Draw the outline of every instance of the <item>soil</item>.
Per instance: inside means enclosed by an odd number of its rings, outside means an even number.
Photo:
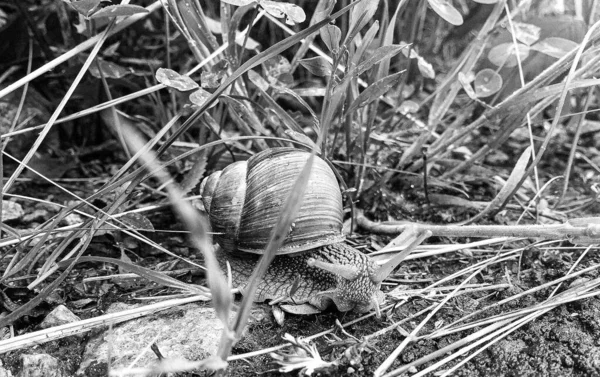
[[[461,367],[455,374],[461,376],[581,376],[600,375],[600,300],[591,298],[562,305],[528,323],[491,345]],[[365,342],[364,338],[431,305],[438,298],[412,297],[386,312],[381,319],[370,318],[345,328],[348,335],[337,329],[332,334],[313,340],[323,360],[336,361],[336,365],[314,373],[319,376],[369,376],[405,338],[398,330],[392,330]],[[434,329],[501,300],[565,275],[582,253],[574,249],[567,253],[556,253],[530,247],[523,253],[520,272],[516,261],[510,261],[487,268],[472,283],[505,283],[508,275],[512,285],[505,289],[467,293],[451,299],[421,330],[421,334],[429,334]],[[360,317],[355,313],[342,313],[331,309],[320,314],[307,316],[286,315],[283,326],[277,325],[270,314],[261,320],[252,321],[243,338],[233,349],[233,355],[249,352],[282,344],[284,334],[290,334],[297,338],[306,337],[336,327],[336,322],[345,323]],[[19,371],[19,355],[23,353],[47,353],[59,359],[68,374],[72,374],[77,370],[89,333],[80,338],[72,337],[4,354],[1,358],[5,366],[15,374]],[[394,278],[419,281],[421,277],[437,280],[449,275],[481,257],[475,256],[471,259],[457,252],[440,256],[408,261],[401,266]],[[423,357],[465,337],[480,329],[478,328],[434,339],[423,339],[409,345],[394,363],[390,370]],[[96,286],[86,297],[93,297],[93,303],[74,312],[84,318],[99,314],[113,301],[130,301],[135,288],[112,285],[102,291]],[[268,354],[248,359],[231,362],[228,376],[279,375],[278,366]],[[546,300],[554,288],[550,287],[522,297],[497,308],[490,309],[468,321],[529,307]],[[180,236],[157,236],[155,240],[173,250],[187,250],[190,259],[201,262],[197,253],[189,248]],[[80,277],[88,275],[92,269],[83,264],[70,282],[71,288],[63,291],[67,306],[84,296],[76,288]],[[53,305],[45,304],[30,316],[24,318],[15,326],[20,333],[33,330]],[[183,229],[172,217],[169,210],[162,210],[150,216],[157,229]],[[119,251],[114,240],[100,237],[90,253],[102,249],[106,256],[118,257]],[[150,265],[171,260],[171,257],[151,255],[147,250],[137,249],[140,265]],[[557,294],[576,284],[598,277],[598,270],[593,270],[574,281],[569,281],[561,287]],[[600,256],[590,252],[582,261],[575,271],[600,263]],[[425,317],[419,315],[401,326],[409,332]],[[183,276],[183,281],[203,283],[202,277],[196,273]],[[406,284],[405,289],[423,288],[427,283]],[[416,370],[421,370],[433,364],[436,359],[419,366]],[[30,184],[24,187],[30,190],[40,190],[40,186]],[[98,376],[105,374],[105,366],[99,366]],[[456,363],[449,363],[443,369],[451,368]]]
[[[461,367],[455,374],[459,376],[587,376],[600,375],[600,302],[593,298],[561,306],[525,325],[485,350]],[[250,327],[245,339],[234,348],[234,353],[250,352],[258,343],[263,348],[280,344],[284,333],[305,336],[334,327],[336,319],[343,323],[352,320],[356,315],[331,312],[309,317],[288,317],[283,328],[273,324],[256,324]],[[342,357],[339,366],[317,375],[330,376],[371,376],[376,369],[404,338],[396,331],[390,331],[384,335],[371,340],[368,347],[360,355],[357,361]],[[557,271],[549,271],[541,265],[535,270],[524,275],[537,275],[531,279],[526,279],[516,286],[503,292],[496,292],[492,297],[484,298],[487,294],[461,296],[449,301],[446,308],[432,318],[430,323],[439,324],[451,322],[473,311],[537,284],[539,278],[555,278]],[[392,369],[438,350],[473,333],[468,331],[434,340],[421,340],[407,347],[393,365]],[[352,336],[360,339],[373,333],[392,323],[389,317],[378,320],[369,319],[346,329]],[[249,375],[265,372],[269,358],[263,357],[257,360],[233,362],[230,376]],[[430,302],[420,299],[415,299],[389,313],[394,320],[402,319],[427,307]],[[317,343],[322,357],[340,357],[343,349],[353,343],[337,330],[336,335],[346,340],[346,346],[335,346],[321,339]],[[510,310],[529,307],[538,302],[543,302],[552,290],[541,290],[532,297],[526,296],[507,305]],[[507,310],[503,308],[489,311],[479,317],[484,318]],[[600,258],[589,259],[585,266],[600,263]],[[410,331],[411,325],[419,324],[420,316],[404,327]],[[418,371],[432,365],[433,361],[419,366]],[[432,329],[426,326],[421,333],[429,333]],[[595,273],[587,276],[591,279],[599,274]],[[279,375],[279,372],[272,372],[265,375]],[[455,364],[450,363],[445,370]]]

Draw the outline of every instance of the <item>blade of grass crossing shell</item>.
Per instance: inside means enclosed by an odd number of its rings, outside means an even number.
[[[315,156],[313,152],[307,161],[301,172],[298,176],[287,197],[286,201],[281,210],[277,224],[271,235],[270,240],[260,261],[249,280],[250,284],[246,287],[246,291],[235,323],[234,330],[236,333],[236,337],[240,337],[247,321],[256,290],[269,265],[286,238],[290,228],[296,217],[296,215],[302,204],[304,195],[308,184],[308,180],[313,164]],[[225,357],[230,353],[228,351]]]
[[[165,186],[169,196],[169,200],[177,213],[191,233],[191,239],[195,247],[201,251],[205,259],[207,278],[212,297],[213,304],[217,317],[222,321],[224,328],[224,332],[228,333],[229,328],[228,324],[232,301],[232,297],[225,277],[221,270],[212,249],[212,243],[207,232],[208,226],[205,219],[194,209],[190,203],[183,200],[183,195],[178,186],[171,183]],[[154,173],[154,176],[162,183],[170,182],[170,176],[165,170],[159,168],[155,154],[151,151],[147,151],[140,155],[140,159],[147,168]],[[124,127],[123,132],[128,143],[134,151],[139,151],[143,149],[145,145],[140,136],[132,129],[128,127]]]

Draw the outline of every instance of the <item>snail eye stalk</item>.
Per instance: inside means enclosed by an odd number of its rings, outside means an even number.
[[[359,276],[360,272],[356,267],[346,265],[336,264],[321,261],[314,258],[310,258],[306,263],[311,267],[315,267],[330,272],[347,280],[352,281],[356,279]]]

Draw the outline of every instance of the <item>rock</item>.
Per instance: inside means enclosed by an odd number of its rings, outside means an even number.
[[[2,221],[10,221],[17,220],[22,218],[24,214],[24,210],[20,204],[13,201],[4,200],[2,203]]]
[[[0,99],[0,132],[3,136],[11,130],[14,119],[19,115],[17,124],[24,124],[26,127],[35,126],[46,123],[51,115],[49,110],[51,107],[50,102],[42,95],[31,86],[28,89],[23,108],[19,106],[21,98],[22,90],[16,90],[5,96]],[[28,132],[20,134],[14,135],[6,146],[6,152],[11,155],[19,159],[23,158],[31,148],[38,136],[38,132]],[[40,153],[50,150],[60,150],[60,139],[58,127],[53,127],[48,135],[44,140],[39,149]],[[11,84],[11,82],[6,81],[0,84],[0,90]],[[12,164],[12,160],[6,160]]]
[[[71,213],[62,219],[61,224],[66,224],[67,226],[74,225],[81,223],[84,221],[82,216],[76,213]]]
[[[189,304],[159,312],[153,315],[128,321],[96,335],[88,342],[77,375],[90,375],[90,368],[102,369],[102,364],[106,365],[108,350],[110,346],[112,358],[111,370],[127,367],[136,358],[141,355],[139,360],[135,366],[147,366],[157,360],[157,356],[150,350],[144,351],[155,341],[160,352],[165,358],[184,358],[190,360],[200,360],[216,353],[220,340],[223,327],[220,321],[216,317],[213,308],[201,307],[196,304]],[[109,308],[108,312],[116,312],[136,307],[117,302]]]
[[[50,216],[50,214],[47,210],[41,209],[36,209],[33,211],[23,216],[23,222],[28,224],[33,222],[36,221],[43,221],[47,220]]]
[[[3,363],[0,359],[0,377],[13,377],[12,373],[7,369],[3,367]]]
[[[41,328],[44,329],[48,328],[62,325],[75,322],[80,320],[80,318],[63,305],[59,305],[46,316],[40,325]]]
[[[499,349],[509,355],[517,355],[525,349],[527,345],[522,339],[508,340],[500,340],[497,345]]]
[[[59,360],[47,354],[37,354],[33,355],[27,354],[22,354],[21,357],[22,367],[20,371],[17,375],[17,377],[60,377],[67,376],[59,365]]]

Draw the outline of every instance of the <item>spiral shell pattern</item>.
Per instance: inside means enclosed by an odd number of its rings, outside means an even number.
[[[200,190],[217,241],[227,252],[240,251],[261,254],[266,246],[279,217],[281,209],[311,153],[291,148],[273,148],[261,152],[253,156],[247,161],[237,162],[228,166],[222,171],[213,173],[202,182]],[[335,176],[328,164],[320,158],[316,158],[311,171],[308,184],[301,207],[283,245],[277,254],[289,254],[339,242],[344,239],[342,232],[343,213],[341,193]]]

